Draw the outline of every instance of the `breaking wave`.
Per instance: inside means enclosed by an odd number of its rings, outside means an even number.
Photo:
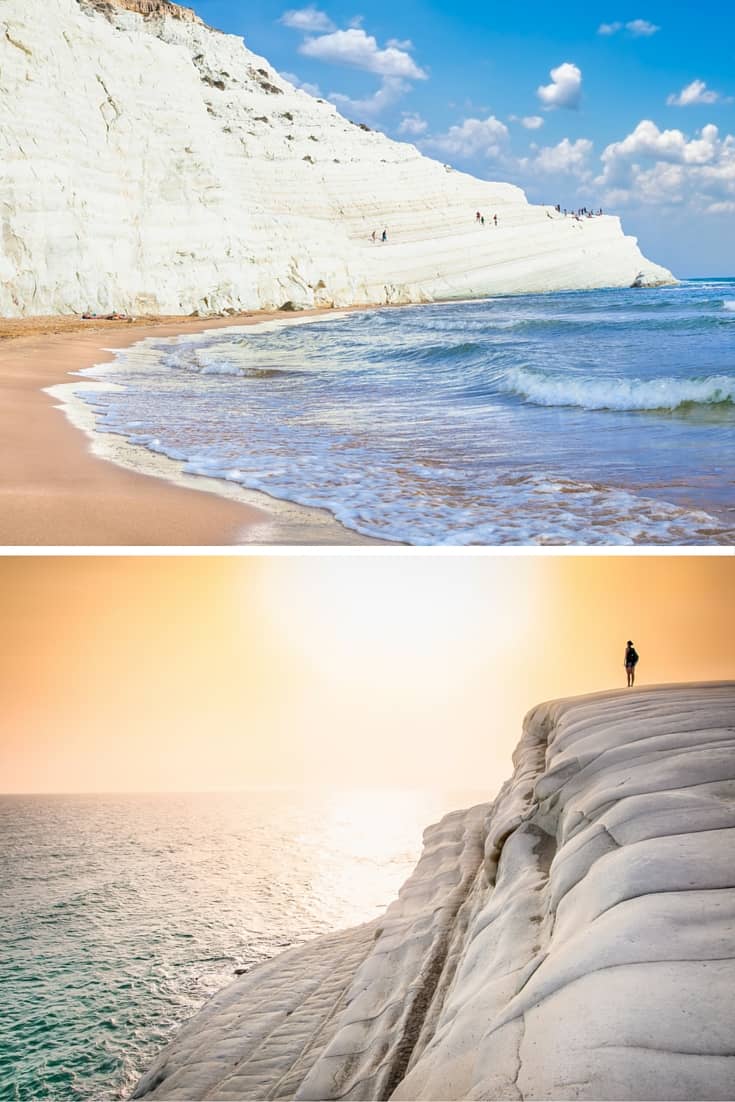
[[[148,339],[119,353],[114,369],[101,370],[118,385],[83,395],[93,408],[98,428],[183,464],[183,473],[219,480],[227,494],[233,482],[275,498],[327,510],[347,527],[368,536],[419,545],[508,544],[729,544],[735,541],[731,471],[735,466],[735,376],[731,335],[735,317],[735,280],[641,292],[631,290],[519,296],[467,303],[362,312],[286,327],[224,329],[167,340]]]
[[[549,406],[573,406],[588,410],[641,411],[667,410],[672,411],[686,406],[732,404],[735,400],[735,379],[720,375],[701,378],[677,379],[669,377],[647,380],[635,379],[585,379],[569,375],[561,376],[520,367],[506,372],[506,390],[538,405]]]

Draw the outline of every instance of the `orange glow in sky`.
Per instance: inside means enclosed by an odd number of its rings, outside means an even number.
[[[381,554],[372,556],[11,558],[0,559],[0,606],[2,611],[0,790],[7,792],[205,790],[273,786],[481,787],[491,796],[511,771],[510,755],[520,735],[523,713],[543,699],[624,686],[622,659],[625,640],[632,637],[640,654],[639,683],[734,677],[735,560],[728,556],[502,556],[452,557]]]

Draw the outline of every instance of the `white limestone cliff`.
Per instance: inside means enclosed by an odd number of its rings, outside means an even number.
[[[362,128],[341,117],[334,107],[294,88],[237,38],[209,29],[188,10],[163,0],[0,0],[0,316],[115,310],[158,313],[221,312],[263,307],[417,302],[501,293],[671,282],[671,273],[645,259],[614,216],[577,222],[528,203],[520,188],[481,181],[422,156],[415,147]],[[475,226],[474,211],[498,215],[500,228]],[[373,245],[370,235],[388,228],[388,245]]]
[[[417,868],[383,918],[352,931],[316,940],[261,965],[218,994],[165,1049],[139,1083],[135,1099],[473,1099],[722,1100],[735,1098],[735,863],[735,682],[652,687],[562,700],[539,706],[528,715],[514,759],[515,772],[493,803],[453,813],[426,832],[424,852]]]

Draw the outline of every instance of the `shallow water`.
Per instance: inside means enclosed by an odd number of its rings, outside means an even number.
[[[417,544],[525,543],[694,544],[735,543],[735,280],[691,281],[672,288],[519,296],[456,304],[365,312],[269,332],[225,331],[167,341],[149,340],[119,354],[113,377],[123,388],[85,394],[96,410],[98,427],[184,462],[187,472],[225,478],[281,498],[329,509],[343,524],[367,535]]]
[[[247,967],[314,936],[374,918],[392,901],[420,855],[422,829],[447,811],[485,799],[485,794],[384,791],[313,793],[255,791],[224,794],[0,797],[0,926],[3,1005],[0,1020],[0,1099],[104,1100],[125,1097],[157,1051],[204,1000],[233,978],[235,967]]]

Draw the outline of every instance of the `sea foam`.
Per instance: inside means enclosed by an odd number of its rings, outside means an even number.
[[[720,375],[701,378],[678,379],[667,377],[647,380],[618,378],[598,379],[582,378],[569,374],[559,375],[520,367],[506,372],[506,384],[508,391],[538,405],[551,406],[574,406],[589,410],[616,410],[620,411],[673,410],[689,405],[711,405],[734,402],[735,398],[735,379]]]
[[[556,296],[519,296],[483,302],[355,313],[267,331],[236,328],[134,345],[117,357],[113,387],[82,396],[93,405],[97,427],[182,464],[181,476],[218,480],[226,497],[233,484],[311,509],[327,510],[341,525],[365,536],[420,545],[497,544],[718,544],[734,542],[730,472],[734,465],[735,378],[730,337],[734,314],[722,311],[722,299],[734,300],[735,282],[713,292],[696,284],[644,294],[631,290]]]

